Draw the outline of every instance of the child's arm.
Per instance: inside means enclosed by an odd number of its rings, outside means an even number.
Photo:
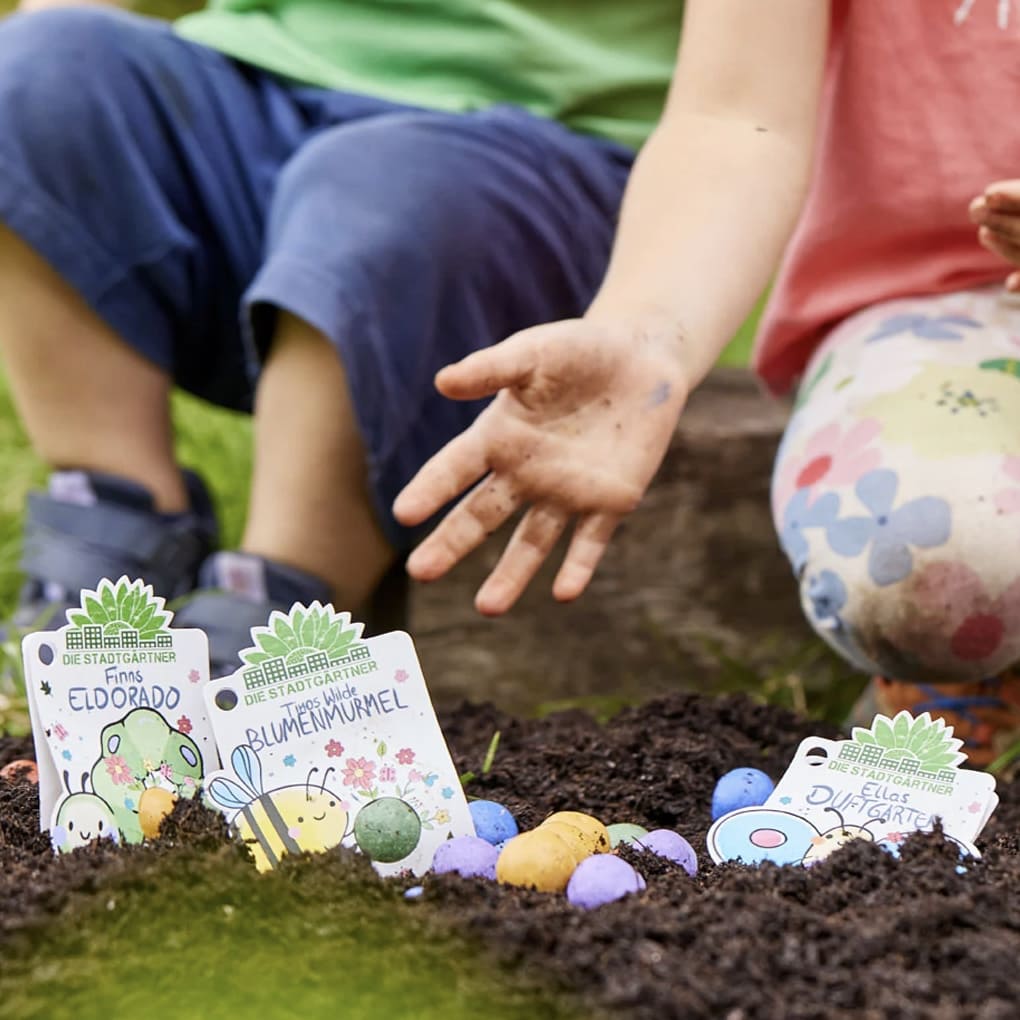
[[[998,181],[987,186],[983,194],[973,200],[969,209],[971,220],[979,226],[978,240],[990,251],[1016,266],[1020,266],[1020,180]],[[1007,290],[1020,293],[1020,270],[1009,274],[1006,280]]]
[[[826,45],[829,3],[816,0],[689,0],[674,86],[662,122],[639,157],[628,188],[610,268],[600,292],[584,318],[530,329],[441,371],[436,386],[454,400],[498,395],[473,425],[428,462],[397,499],[393,511],[404,524],[418,524],[467,489],[474,487],[412,555],[407,568],[420,581],[439,578],[519,508],[528,508],[496,568],[477,594],[476,605],[483,613],[498,614],[511,607],[571,521],[576,527],[553,590],[559,600],[575,599],[584,590],[620,518],[637,506],[663,458],[689,391],[701,381],[766,284],[798,214],[807,182]]]

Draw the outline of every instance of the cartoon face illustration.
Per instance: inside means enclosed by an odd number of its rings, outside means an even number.
[[[210,797],[220,807],[235,813],[232,819],[245,843],[251,848],[258,871],[264,871],[274,867],[285,853],[320,852],[339,845],[348,833],[349,814],[339,795],[328,789],[326,785],[331,768],[326,770],[320,785],[312,785],[317,768],[311,770],[304,784],[288,785],[267,791],[263,789],[262,766],[257,754],[249,745],[239,745],[231,754],[231,765],[239,782],[221,777],[213,778],[208,787]]]
[[[203,776],[203,765],[198,746],[187,734],[175,729],[154,709],[140,708],[131,711],[122,719],[103,728],[100,738],[100,756],[92,770],[92,786],[112,808],[117,825],[126,843],[140,843],[144,834],[139,819],[139,809],[143,795],[150,789],[161,789],[175,797],[189,798],[194,794]]]
[[[51,829],[51,838],[55,848],[64,853],[85,845],[96,839],[105,838],[118,842],[118,832],[113,812],[104,799],[95,794],[85,792],[88,774],[82,774],[82,792],[71,792],[68,772],[64,771],[64,781],[69,795],[59,802]]]
[[[835,814],[839,824],[821,833],[809,820],[793,813],[765,807],[750,807],[735,811],[719,819],[709,831],[707,839],[710,852],[715,860],[739,860],[746,864],[758,864],[768,860],[778,864],[802,864],[810,866],[827,857],[837,849],[856,839],[874,840],[874,834],[866,827],[846,824],[839,812],[832,808],[824,809]],[[883,824],[885,819],[876,819],[867,824]]]

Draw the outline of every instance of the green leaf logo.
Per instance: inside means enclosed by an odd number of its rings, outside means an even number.
[[[953,737],[953,728],[946,725],[942,718],[933,720],[927,711],[915,719],[904,709],[892,719],[881,715],[876,716],[871,728],[855,727],[852,732],[852,740],[858,744],[875,745],[884,749],[884,757],[899,760],[916,760],[921,771],[932,772],[941,769],[954,767],[965,761],[966,755],[958,751],[963,742]]]
[[[125,632],[137,632],[139,641],[151,640],[168,629],[172,618],[172,613],[164,609],[164,599],[154,594],[152,587],[141,580],[131,580],[123,575],[115,584],[106,579],[101,580],[96,590],[83,590],[81,594],[81,608],[68,610],[66,615],[68,623],[72,628],[101,627],[104,635],[112,636]]]
[[[317,653],[324,653],[330,661],[344,656],[361,636],[364,624],[352,623],[349,612],[336,613],[331,605],[323,606],[317,601],[306,607],[296,604],[287,615],[274,610],[266,627],[252,627],[253,646],[240,652],[240,660],[247,665],[259,665],[270,660],[283,658],[288,666],[292,666]]]

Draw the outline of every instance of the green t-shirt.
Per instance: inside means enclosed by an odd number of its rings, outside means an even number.
[[[362,93],[436,109],[462,111],[510,102],[562,122],[579,131],[609,137],[637,148],[658,119],[674,64],[684,0],[211,0],[209,8],[181,19],[176,26],[184,36],[301,83]]]

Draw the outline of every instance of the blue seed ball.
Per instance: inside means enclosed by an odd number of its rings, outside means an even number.
[[[572,905],[587,909],[592,909],[622,898],[626,895],[642,891],[645,887],[645,881],[627,862],[613,855],[599,854],[585,859],[578,865],[570,879],[566,891],[567,899]]]
[[[479,877],[495,880],[496,861],[500,853],[493,845],[478,837],[463,836],[449,839],[437,847],[433,858],[432,869],[436,874],[456,873],[464,877]]]
[[[716,784],[712,797],[711,814],[713,821],[725,814],[738,809],[763,805],[773,790],[775,784],[764,772],[751,768],[740,768],[732,770],[721,777]]]
[[[658,829],[651,832],[635,841],[638,847],[650,851],[679,865],[691,876],[696,875],[698,869],[696,852],[685,838],[670,830],[664,829]]]
[[[487,800],[477,800],[469,803],[469,808],[475,828],[478,837],[493,845],[503,843],[517,835],[519,830],[516,820],[504,806],[496,802]]]

